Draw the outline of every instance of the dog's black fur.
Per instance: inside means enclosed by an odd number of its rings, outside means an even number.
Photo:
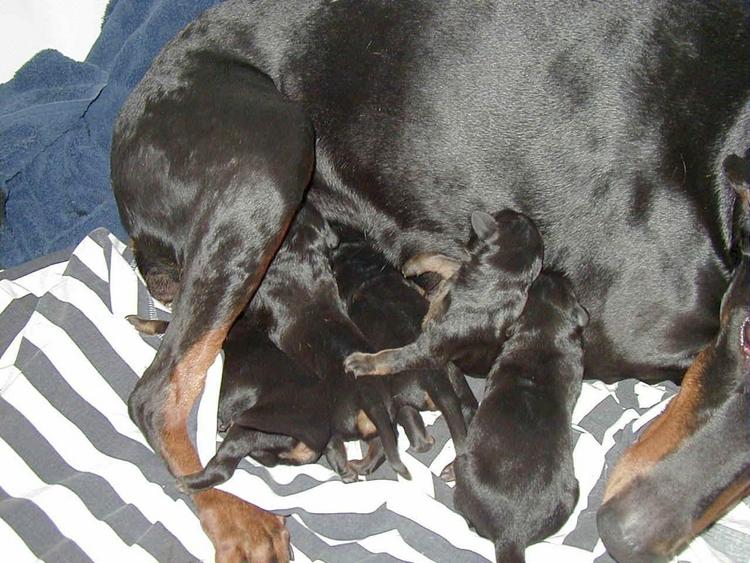
[[[266,274],[263,284],[248,307],[258,324],[266,329],[271,340],[290,357],[325,381],[327,391],[322,400],[328,400],[331,416],[331,438],[325,455],[329,462],[346,482],[357,480],[357,475],[371,472],[379,464],[369,463],[352,464],[347,461],[343,441],[355,439],[377,440],[372,447],[381,448],[393,469],[405,478],[411,478],[399,456],[393,419],[395,414],[387,382],[357,381],[343,370],[343,359],[354,350],[371,345],[348,316],[341,300],[330,263],[330,252],[338,243],[338,237],[313,206],[309,205],[300,210],[282,247]]]
[[[497,562],[524,562],[523,549],[557,531],[569,517],[578,499],[578,483],[574,475],[572,451],[573,443],[570,426],[573,408],[580,393],[583,375],[583,351],[582,332],[588,321],[588,314],[578,303],[571,284],[561,275],[545,272],[532,284],[523,313],[511,329],[511,335],[493,366],[487,380],[484,397],[470,426],[465,449],[457,451],[455,465],[456,485],[454,495],[455,506],[478,532],[495,543]]]
[[[135,242],[138,265],[155,290],[174,296],[174,319],[155,358],[128,401],[132,417],[177,476],[201,468],[185,429],[186,414],[201,389],[204,373],[234,319],[257,288],[305,192],[326,219],[358,228],[397,267],[416,254],[441,253],[460,260],[470,212],[476,209],[516,208],[533,219],[544,237],[547,264],[568,273],[591,316],[584,361],[588,376],[609,381],[625,377],[678,380],[718,332],[720,301],[738,269],[737,199],[722,164],[729,158],[745,158],[750,142],[747,6],[742,0],[626,0],[618,2],[552,0],[530,3],[501,0],[480,3],[293,0],[230,0],[206,12],[168,44],[125,104],[114,130],[111,176],[122,219]],[[194,494],[201,520],[223,559],[230,551],[284,559],[282,523],[231,495]],[[631,549],[668,558],[673,539],[697,533],[646,501],[623,512],[618,530],[659,517],[674,523],[657,542],[643,543],[632,533]],[[681,503],[700,511],[749,468],[747,457],[727,450],[722,483],[697,478],[680,492]],[[737,394],[714,363],[700,378],[715,404],[732,400]],[[740,433],[747,419],[735,416],[719,429],[698,418],[687,433],[705,429],[701,438],[720,445],[725,427]],[[666,488],[659,457],[630,489]],[[697,475],[714,474],[711,462],[696,456],[689,461]],[[685,441],[676,441],[667,451],[679,450]],[[618,540],[605,532],[605,545]]]
[[[330,421],[329,402],[325,400],[327,389],[325,383],[314,374],[309,373],[276,347],[256,325],[251,316],[240,317],[231,329],[223,347],[225,355],[218,409],[219,430],[227,432],[216,454],[200,472],[178,478],[178,487],[184,492],[193,492],[223,483],[231,477],[241,460],[248,455],[267,466],[274,466],[278,464],[297,465],[313,462],[319,458],[330,439]]]
[[[387,375],[410,369],[455,362],[466,371],[486,374],[500,349],[507,329],[521,313],[526,301],[526,292],[541,270],[543,255],[543,243],[537,228],[529,218],[512,210],[506,209],[491,215],[479,212],[472,213],[472,234],[467,246],[468,258],[454,266],[455,270],[432,298],[429,310],[423,323],[423,330],[413,342],[399,348],[382,350],[376,354],[354,353],[345,360],[346,370],[356,375]],[[425,272],[428,258],[416,257],[409,260],[404,268],[407,274],[420,274]]]
[[[413,340],[418,336],[420,323],[427,311],[427,302],[416,287],[410,284],[363,239],[342,241],[332,254],[332,265],[340,293],[350,317],[358,326],[373,347],[381,348],[397,346]],[[412,447],[417,451],[427,451],[435,441],[427,433],[418,411],[438,410],[444,415],[455,445],[459,447],[465,439],[466,427],[477,408],[477,402],[463,375],[452,365],[449,369],[419,369],[406,371],[388,380],[393,398],[396,420],[403,426]]]

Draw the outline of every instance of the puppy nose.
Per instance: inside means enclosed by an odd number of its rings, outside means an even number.
[[[655,553],[650,546],[650,536],[647,531],[646,519],[640,520],[637,510],[625,512],[618,505],[617,500],[606,502],[597,512],[597,525],[600,536],[609,554],[619,563],[666,563],[671,559],[665,555]]]

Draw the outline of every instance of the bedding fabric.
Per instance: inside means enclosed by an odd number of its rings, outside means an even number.
[[[110,136],[116,114],[127,95],[140,79],[161,47],[185,25],[218,0],[111,0],[107,8],[100,36],[84,62],[76,62],[53,50],[42,51],[21,68],[10,82],[0,85],[0,178],[3,182],[0,197],[0,268],[13,266],[64,248],[71,248],[91,230],[104,226],[122,238],[124,234],[110,187],[109,168]]]
[[[153,453],[127,414],[126,400],[139,375],[152,360],[159,338],[140,336],[124,317],[134,313],[147,318],[169,318],[169,313],[152,300],[136,271],[130,249],[103,228],[84,238],[71,254],[64,253],[0,274],[0,543],[5,561],[213,561],[213,551],[186,497],[180,495],[160,458]],[[452,510],[451,489],[437,477],[454,453],[443,418],[427,412],[424,418],[437,443],[429,453],[413,454],[402,437],[399,448],[414,480],[398,480],[387,465],[365,481],[346,485],[323,463],[298,467],[266,468],[246,459],[224,489],[287,516],[297,561],[352,562],[356,561],[479,562],[494,559],[492,544],[471,532],[461,517]],[[581,489],[580,501],[566,525],[555,536],[526,550],[528,562],[612,562],[597,535],[595,518],[609,469],[638,432],[662,410],[677,389],[672,383],[651,386],[629,379],[615,386],[586,382],[574,414],[575,466]],[[750,550],[750,503],[746,500],[690,545],[678,561],[746,561]],[[192,432],[204,464],[216,448],[216,410],[221,368],[220,357],[211,369],[202,400],[194,411]],[[360,444],[350,443],[351,456],[360,456]],[[471,380],[480,393],[482,380]]]

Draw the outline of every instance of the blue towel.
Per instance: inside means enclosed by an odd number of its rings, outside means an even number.
[[[6,268],[74,245],[97,227],[105,227],[123,239],[127,236],[120,222],[111,189],[109,159],[112,126],[118,111],[128,94],[141,78],[161,47],[185,25],[219,0],[111,0],[107,8],[100,36],[84,62],[76,62],[53,50],[41,51],[20,69],[12,81],[0,86],[0,178],[2,182],[0,225],[0,268]]]

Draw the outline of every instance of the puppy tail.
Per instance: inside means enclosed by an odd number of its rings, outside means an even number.
[[[507,541],[501,541],[499,540],[495,542],[495,554],[497,563],[525,563],[524,548],[513,542]]]

